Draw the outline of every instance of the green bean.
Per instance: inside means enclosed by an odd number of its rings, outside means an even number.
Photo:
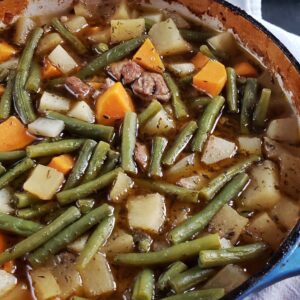
[[[148,269],[145,269],[139,273],[134,285],[131,299],[134,300],[152,300],[154,296],[155,283],[154,274],[152,270]]]
[[[180,92],[175,82],[170,74],[165,72],[163,75],[166,82],[170,90],[172,97],[172,105],[174,112],[176,118],[179,119],[187,118],[189,114],[186,106],[182,100],[180,94]]]
[[[217,60],[217,59],[213,52],[211,51],[207,45],[201,45],[200,48],[200,52],[206,56],[212,59]]]
[[[36,62],[38,61],[33,61],[28,79],[26,85],[26,90],[33,93],[37,93],[39,91],[41,84],[41,70],[40,65]]]
[[[187,41],[192,42],[203,42],[207,40],[208,38],[212,36],[212,33],[200,31],[202,30],[200,28],[199,31],[192,30],[186,29],[180,29],[181,36]]]
[[[190,269],[184,272],[177,274],[171,278],[170,277],[169,283],[171,287],[177,294],[186,291],[204,281],[205,281],[217,272],[213,269],[203,269],[197,266],[195,267]]]
[[[0,117],[1,119],[5,119],[9,117],[11,112],[12,102],[14,85],[15,75],[15,71],[10,71],[8,78],[7,84],[4,92],[1,98],[0,103]]]
[[[200,97],[198,98],[193,100],[190,105],[191,109],[197,109],[197,110],[201,109],[209,104],[212,100],[212,98],[208,97]]]
[[[194,138],[192,142],[192,151],[195,152],[202,152],[204,145],[207,140],[209,135],[213,130],[216,123],[223,107],[225,101],[224,97],[220,96],[216,96],[218,97],[214,97],[211,101],[206,107],[201,117],[199,118],[198,123],[198,129]]]
[[[194,240],[178,244],[164,249],[159,251],[154,252],[142,253],[130,253],[120,254],[114,257],[114,262],[118,265],[142,266],[166,264],[189,258],[199,254],[199,250],[214,249],[220,249],[220,238],[218,234],[210,234]]]
[[[60,216],[50,224],[44,227],[38,231],[27,238],[23,240],[11,248],[8,249],[0,254],[0,265],[2,265],[6,262],[10,260],[18,258],[24,255],[29,252],[30,252],[39,247],[45,243],[54,236],[60,232],[64,228],[73,222],[80,217],[80,211],[75,207],[70,207],[65,213]]]
[[[75,118],[69,117],[65,115],[55,112],[49,112],[46,114],[49,118],[63,121],[65,124],[65,128],[71,133],[88,138],[99,140],[103,140],[109,142],[111,141],[114,135],[114,128],[110,126],[108,126],[97,124],[91,124],[84,121],[79,120]]]
[[[167,145],[168,141],[166,138],[162,137],[155,137],[153,141],[151,157],[148,174],[151,177],[162,177],[163,175],[161,164],[162,157],[165,149]]]
[[[145,26],[147,31],[149,31],[155,23],[156,22],[152,20],[147,18],[143,18],[145,19]]]
[[[169,266],[169,267],[166,272],[162,273],[162,274],[159,278],[157,284],[158,289],[160,290],[164,290],[168,286],[171,279],[178,274],[188,269],[187,265],[180,261],[178,261]]]
[[[0,162],[7,161],[18,160],[25,157],[26,155],[26,151],[22,150],[18,150],[14,151],[0,152]]]
[[[11,71],[16,69],[18,64],[18,58],[15,58],[15,57],[11,59],[4,62],[0,64],[0,82],[4,81],[6,80],[8,76]]]
[[[15,80],[13,92],[13,96],[15,109],[24,124],[32,123],[36,118],[36,117],[30,97],[30,95],[26,92],[25,87],[26,82],[28,77],[31,64],[35,49],[37,46],[39,41],[43,34],[43,28],[36,28],[31,33],[22,54],[18,64]]]
[[[255,243],[251,244],[229,248],[216,250],[210,250],[200,251],[199,256],[199,266],[202,268],[207,268],[227,265],[228,264],[234,264],[244,262],[258,257],[262,255],[269,247],[264,243]]]
[[[271,98],[271,90],[266,88],[264,88],[261,93],[260,99],[259,100],[256,106],[253,116],[253,124],[255,128],[259,129],[264,127],[270,102]]]
[[[77,259],[76,263],[76,267],[78,271],[85,269],[85,268],[97,252],[101,246],[105,243],[110,236],[114,228],[115,223],[115,219],[114,216],[111,216],[106,218],[102,221],[101,222],[90,236],[84,248]]]
[[[76,205],[80,210],[82,214],[85,214],[92,210],[95,204],[95,200],[93,199],[80,199],[76,201]]]
[[[207,226],[210,221],[214,216],[224,205],[230,201],[235,200],[237,196],[241,193],[249,181],[249,177],[246,173],[242,173],[233,178],[221,191],[206,207],[196,214],[186,220],[170,231],[170,240],[175,244],[180,243],[189,239],[195,234],[200,232]]]
[[[60,204],[65,205],[88,196],[91,194],[96,192],[112,183],[115,179],[117,175],[122,169],[121,168],[117,168],[105,174],[100,177],[71,189],[64,191],[60,192],[57,194],[57,198]]]
[[[49,203],[41,204],[37,204],[30,208],[26,208],[20,209],[16,211],[16,216],[21,218],[30,220],[31,219],[43,216],[55,210],[58,206],[56,202],[47,202]]]
[[[247,78],[246,84],[244,89],[244,93],[242,101],[241,115],[240,120],[241,129],[241,133],[245,134],[249,134],[249,130],[251,119],[252,114],[256,103],[256,99],[257,89],[258,84],[257,83],[257,79],[251,78]]]
[[[53,255],[64,249],[67,245],[71,243],[82,235],[90,229],[95,225],[105,218],[113,214],[113,208],[105,203],[82,217],[74,223],[65,228],[50,239],[44,244],[39,248],[29,255],[28,260],[31,265],[35,266],[39,265],[43,263]]]
[[[25,158],[20,162],[7,171],[5,174],[0,177],[0,189],[1,189],[13,181],[18,177],[24,173],[28,170],[30,170],[34,165],[34,161],[29,158]]]
[[[136,113],[132,112],[127,112],[124,119],[123,124],[122,132],[121,155],[121,165],[123,169],[125,172],[129,172],[135,174],[137,173],[137,168],[134,159],[134,155],[135,147],[137,132],[137,117]]]
[[[102,167],[107,156],[107,154],[111,146],[107,143],[100,141],[95,149],[93,154],[90,160],[89,164],[82,181],[84,183],[94,179],[99,175],[101,168]]]
[[[175,196],[178,200],[183,201],[195,203],[199,202],[198,201],[199,193],[198,191],[189,189],[172,184],[160,181],[148,180],[136,178],[135,180],[135,184],[144,188],[146,188],[163,194]]]
[[[78,185],[86,170],[88,166],[93,151],[96,146],[96,142],[92,140],[86,140],[82,147],[75,164],[65,184],[64,185],[63,190],[67,190],[72,188]]]
[[[215,288],[213,289],[209,289],[197,290],[185,293],[167,297],[165,298],[160,299],[162,300],[217,300],[222,298],[225,294],[225,290],[222,288]]]
[[[228,106],[229,111],[233,113],[237,113],[238,111],[238,92],[236,80],[236,73],[234,69],[232,68],[226,68],[227,75],[226,92],[226,98]]]
[[[22,236],[26,237],[31,235],[40,230],[43,228],[43,225],[30,221],[25,220],[9,215],[0,212],[0,228],[1,230],[16,234]]]
[[[191,139],[192,139],[193,135],[197,128],[197,124],[195,121],[191,121],[187,123],[187,124],[184,128],[180,130],[180,133],[176,136],[175,141],[174,141],[172,146],[168,149],[164,155],[162,162],[164,165],[168,165],[169,166],[173,165],[180,154],[185,148]]]
[[[88,50],[85,45],[81,42],[77,36],[72,33],[60,22],[58,18],[53,18],[51,24],[58,33],[66,40],[67,40],[70,45],[80,54],[85,54]]]
[[[144,253],[149,252],[151,248],[151,245],[153,242],[152,238],[149,235],[142,232],[138,232],[133,234],[133,240],[134,242],[137,246],[138,251]]]
[[[193,75],[187,75],[183,77],[178,80],[180,84],[192,84],[193,80]]]
[[[138,116],[139,125],[140,127],[144,125],[152,118],[162,109],[162,105],[157,100],[153,100],[148,107],[141,112]]]
[[[66,208],[59,207],[59,208],[49,213],[43,218],[46,224],[48,224],[52,222],[61,215],[68,209]]]
[[[4,174],[6,172],[6,168],[0,163],[0,176]]]
[[[100,43],[96,46],[96,50],[100,53],[103,53],[109,50],[109,46],[105,43]]]
[[[31,158],[35,158],[48,156],[52,156],[72,152],[76,150],[82,146],[85,141],[84,139],[65,139],[67,140],[63,140],[55,142],[47,142],[41,143],[34,145],[28,146],[26,149],[27,156]]]
[[[247,158],[240,161],[232,166],[228,169],[224,171],[219,175],[211,180],[208,184],[208,185],[202,188],[199,193],[199,196],[207,201],[211,200],[224,185],[228,182],[235,176],[238,174],[243,172],[256,162],[259,162],[261,159],[261,157],[256,155],[252,155]]]
[[[37,203],[41,202],[37,197],[29,193],[25,192],[16,192],[14,195],[14,201],[13,201],[16,208],[20,209],[25,208]]]
[[[106,161],[105,161],[103,166],[100,171],[99,176],[102,175],[103,175],[111,171],[118,165],[120,156],[119,152],[117,152],[113,150],[109,150],[108,152]]]

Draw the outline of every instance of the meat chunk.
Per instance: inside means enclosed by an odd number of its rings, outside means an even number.
[[[65,88],[73,95],[77,98],[81,99],[85,99],[88,96],[92,89],[90,86],[85,83],[80,79],[74,76],[70,76],[72,77],[67,77],[65,81]]]
[[[145,72],[133,83],[132,88],[134,93],[139,97],[144,100],[149,101],[156,99],[161,101],[166,102],[170,99],[171,95],[171,94],[161,74],[153,73],[149,72]]]
[[[143,144],[139,142],[136,142],[134,156],[134,158],[141,170],[146,170],[148,162],[149,157],[149,153],[147,148],[146,145]]]
[[[121,81],[122,80],[124,84],[129,84],[133,82],[138,78],[140,77],[143,71],[143,69],[136,63],[130,60],[124,60],[126,61],[117,62],[110,65],[107,69],[108,73],[115,79],[119,81]]]

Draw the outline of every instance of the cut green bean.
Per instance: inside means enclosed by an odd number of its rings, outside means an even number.
[[[161,164],[162,157],[168,142],[167,138],[161,137],[155,137],[153,141],[151,156],[151,157],[148,174],[151,177],[162,177],[163,175]]]
[[[257,90],[258,86],[257,79],[251,78],[247,78],[246,85],[245,85],[242,103],[240,122],[241,128],[241,133],[245,134],[249,134],[250,130],[249,128],[251,125],[252,114],[255,107],[256,101]]]
[[[1,162],[0,164],[0,176],[4,174],[5,172],[6,174],[6,169],[2,164]]]
[[[100,53],[103,53],[109,50],[109,46],[105,43],[100,43],[96,46],[96,50]]]
[[[51,156],[63,154],[72,152],[78,149],[82,146],[85,141],[84,139],[65,139],[67,140],[63,140],[55,142],[47,142],[41,143],[34,145],[28,146],[26,149],[27,156],[31,158],[35,158],[47,156]]]
[[[40,66],[37,61],[33,61],[28,79],[26,85],[26,90],[32,93],[36,93],[39,91],[41,84],[41,70]]]
[[[237,78],[235,70],[232,68],[226,68],[227,75],[226,92],[226,98],[229,111],[233,113],[238,113],[238,92],[236,78]]]
[[[207,226],[210,221],[214,216],[224,205],[230,201],[235,200],[240,193],[244,190],[249,181],[249,177],[246,173],[242,173],[233,178],[221,191],[207,206],[198,213],[191,217],[186,220],[170,231],[170,239],[172,243],[177,244],[185,241],[192,237],[194,234],[199,233]]]
[[[133,234],[133,240],[136,245],[139,252],[145,253],[150,251],[151,249],[151,244],[153,243],[153,239],[149,235],[142,232],[138,232]]]
[[[113,150],[109,150],[106,161],[105,161],[103,166],[100,171],[99,176],[102,175],[103,175],[113,170],[119,163],[120,156],[119,152],[117,152]]]
[[[41,202],[37,197],[33,195],[26,192],[16,192],[14,195],[14,201],[13,201],[16,208],[20,209],[29,207],[30,206],[38,203]]]
[[[153,100],[150,105],[139,114],[138,117],[139,125],[140,127],[144,125],[152,118],[162,109],[162,105],[157,100]]]
[[[220,242],[220,238],[218,234],[209,234],[197,239],[172,246],[159,251],[154,252],[142,253],[133,253],[119,254],[114,258],[114,262],[118,265],[141,266],[155,265],[164,264],[175,262],[179,260],[187,259],[196,255],[198,255],[200,250],[216,249],[220,249],[221,245]]]
[[[222,298],[225,294],[225,290],[222,288],[215,288],[213,289],[209,289],[197,290],[189,292],[163,298],[160,300],[217,300]]]
[[[197,203],[198,201],[199,196],[199,192],[198,191],[189,189],[172,184],[160,181],[148,180],[147,180],[136,178],[134,183],[141,187],[145,188],[164,194],[174,196],[179,200],[188,202]]]
[[[220,114],[225,102],[225,101],[224,97],[220,96],[216,96],[218,97],[214,97],[211,101],[206,107],[201,117],[199,118],[198,123],[198,129],[192,142],[192,151],[195,152],[202,152],[205,144],[208,138],[210,133],[212,132]]]
[[[33,55],[38,43],[44,32],[42,28],[38,27],[32,31],[28,39],[18,64],[14,85],[13,93],[13,97],[15,109],[24,124],[32,123],[36,118],[30,96],[25,89],[25,85],[28,78],[30,68],[32,61]]]
[[[110,126],[108,126],[97,124],[91,124],[81,120],[74,118],[55,112],[49,112],[46,114],[49,118],[63,121],[65,123],[65,127],[69,132],[85,138],[89,138],[99,140],[103,140],[109,142],[111,141],[114,135],[114,128]]]
[[[112,183],[115,179],[117,175],[122,169],[121,168],[117,168],[105,174],[100,177],[89,182],[83,184],[71,189],[60,192],[57,194],[57,198],[60,204],[65,205],[86,197],[96,192]]]
[[[157,286],[159,290],[163,290],[168,287],[170,281],[173,277],[182,272],[188,269],[187,265],[180,261],[178,261],[169,266],[169,267],[159,278],[157,284]]]
[[[81,42],[79,38],[72,33],[60,22],[58,18],[53,18],[51,24],[54,28],[64,39],[68,41],[68,42],[78,53],[79,54],[85,54],[88,50],[85,45]]]
[[[206,106],[211,102],[212,98],[208,97],[200,97],[198,98],[193,100],[190,105],[191,109],[197,109],[197,110],[201,109]]]
[[[188,290],[194,287],[200,283],[207,280],[208,279],[217,272],[213,269],[203,269],[197,266],[195,267],[190,269],[186,271],[176,275],[171,278],[170,277],[169,283],[172,289],[178,294]]]
[[[145,26],[147,31],[149,31],[155,23],[156,22],[148,18],[144,18],[145,20]]]
[[[26,155],[26,151],[22,150],[18,150],[14,151],[0,152],[0,162],[7,161],[19,160],[20,159],[25,157]]]
[[[95,204],[95,200],[93,199],[81,199],[76,201],[76,205],[80,210],[82,214],[85,214],[92,210]]]
[[[264,88],[261,93],[260,99],[259,100],[256,106],[253,116],[253,124],[255,128],[260,129],[264,127],[265,125],[266,120],[269,106],[271,98],[271,90],[267,88]]]
[[[186,118],[189,116],[188,111],[186,106],[182,100],[180,94],[180,92],[175,82],[170,74],[165,72],[163,75],[166,82],[170,90],[172,97],[172,105],[174,112],[176,118],[180,120],[181,119]]]
[[[18,177],[27,171],[34,167],[34,161],[29,158],[25,158],[20,162],[7,171],[5,174],[0,177],[0,189],[1,189],[6,186],[13,181]]]
[[[22,236],[26,237],[29,236],[42,229],[44,226],[38,223],[21,219],[10,215],[5,214],[0,212],[0,230],[1,230],[12,233]]]
[[[89,164],[82,181],[84,183],[90,181],[94,179],[99,175],[101,168],[102,167],[107,156],[107,154],[110,149],[110,145],[107,143],[100,141],[95,149],[93,154],[89,162]]]
[[[200,52],[206,56],[212,59],[217,60],[216,56],[213,53],[209,48],[207,45],[201,45],[200,48]]]
[[[261,159],[261,157],[256,155],[252,155],[247,158],[240,161],[221,173],[221,174],[214,178],[209,182],[207,186],[203,187],[199,192],[199,194],[200,198],[204,199],[207,201],[211,200],[220,190],[220,189],[236,175],[245,171],[252,165],[256,162],[259,162]]]
[[[0,63],[0,81],[2,82],[6,80],[8,76],[11,71],[16,69],[18,65],[18,58],[14,58],[16,57],[13,58],[2,63]]]
[[[65,228],[50,239],[39,248],[29,255],[28,260],[30,264],[34,266],[39,265],[43,263],[53,255],[64,249],[67,245],[71,243],[82,235],[90,229],[95,225],[105,218],[113,214],[113,208],[105,203],[82,217],[74,223]]]
[[[96,142],[92,140],[86,140],[84,144],[83,145],[75,164],[64,186],[63,190],[67,190],[72,188],[78,185],[85,172],[87,168],[94,149],[96,146]]]
[[[80,217],[80,211],[75,207],[70,207],[67,211],[60,216],[51,223],[30,236],[17,244],[11,248],[8,249],[0,254],[0,265],[2,265],[6,262],[13,259],[19,258],[27,253],[32,251],[39,247],[45,243],[54,236],[60,232],[64,228],[73,222]]]
[[[76,263],[76,267],[78,271],[85,269],[85,268],[97,252],[101,246],[105,243],[110,236],[114,228],[115,223],[115,219],[114,216],[111,216],[106,218],[102,221],[101,222],[90,236],[84,248],[77,259]]]
[[[247,261],[258,257],[262,255],[269,247],[264,243],[253,243],[255,244],[250,244],[243,246],[239,246],[230,248],[215,250],[208,250],[200,251],[199,258],[199,266],[202,268],[207,268],[227,265],[228,264],[235,264]]]
[[[137,117],[136,113],[132,112],[127,112],[124,119],[123,124],[122,132],[121,155],[121,165],[124,171],[127,172],[135,174],[137,173],[137,167],[134,160],[134,155],[135,147],[137,132]]]
[[[180,29],[181,36],[187,41],[192,42],[204,42],[214,34],[208,32],[204,32],[202,29],[196,30],[198,31],[186,29]]]
[[[21,218],[24,219],[30,220],[31,219],[43,216],[53,211],[58,208],[58,206],[56,202],[50,202],[43,204],[39,204],[32,206],[34,207],[28,208],[20,209],[16,211],[16,216]]]
[[[174,142],[172,146],[168,149],[164,155],[162,162],[164,165],[168,165],[169,166],[173,165],[180,154],[185,148],[191,139],[192,139],[193,135],[197,128],[197,123],[194,121],[190,121],[180,132],[176,137]]]
[[[154,296],[155,283],[154,274],[152,270],[148,269],[145,269],[139,273],[136,279],[133,289],[133,291],[131,299],[134,300],[152,300]]]
[[[0,103],[0,119],[5,119],[9,117],[11,113],[12,104],[13,94],[14,85],[15,75],[15,71],[10,71],[8,78],[7,84],[4,92],[1,98]]]

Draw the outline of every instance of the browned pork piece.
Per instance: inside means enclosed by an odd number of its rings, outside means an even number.
[[[69,77],[67,77],[65,81],[65,88],[73,95],[77,98],[81,99],[85,99],[90,93],[92,90],[92,88],[77,77],[73,76]]]

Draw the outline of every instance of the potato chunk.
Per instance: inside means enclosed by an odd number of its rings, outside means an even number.
[[[141,196],[131,197],[128,201],[127,205],[128,213],[128,219],[130,227],[136,229],[141,229],[147,231],[158,233],[160,229],[164,223],[166,216],[166,212],[165,201],[163,196],[157,193],[153,194],[149,194]]]
[[[117,43],[135,38],[140,36],[144,33],[145,29],[145,19],[141,18],[137,19],[119,20],[111,20],[111,42],[113,43]]]
[[[3,270],[0,270],[0,297],[4,296],[6,294],[10,291],[16,286],[17,282],[17,278],[11,274]]]
[[[239,146],[240,151],[245,152],[249,154],[254,154],[261,155],[261,147],[262,143],[260,138],[254,137],[250,137],[242,136],[238,138]]]

